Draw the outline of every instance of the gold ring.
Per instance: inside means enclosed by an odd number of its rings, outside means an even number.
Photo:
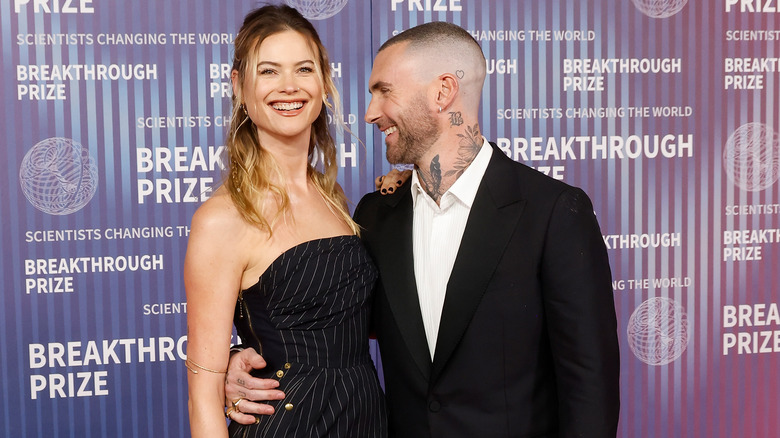
[[[260,423],[260,417],[255,417],[255,422],[253,423],[258,424]]]
[[[226,418],[232,419],[232,417],[230,416],[235,409],[235,407],[231,407],[227,409],[225,413]]]
[[[232,405],[236,412],[241,412],[239,408],[239,405],[242,400],[243,402],[243,397],[240,397],[234,401],[231,402]]]

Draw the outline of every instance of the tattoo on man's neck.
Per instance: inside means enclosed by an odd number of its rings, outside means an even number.
[[[418,166],[418,172],[423,188],[434,201],[438,203],[442,196],[445,189],[452,185],[452,182],[461,176],[477,155],[482,147],[483,142],[478,123],[470,127],[466,127],[465,133],[456,134],[459,138],[458,153],[452,168],[443,173],[440,161],[440,156],[436,155],[431,161],[428,170]],[[445,178],[447,179],[446,184],[443,183]]]
[[[451,170],[447,171],[444,176],[447,177],[454,175],[457,180],[474,159],[479,152],[483,143],[478,124],[474,124],[471,128],[467,126],[465,134],[456,134],[459,138],[458,156]]]
[[[436,155],[431,161],[428,172],[422,170],[419,174],[423,184],[422,183],[424,189],[434,201],[438,203],[442,196],[441,189],[442,176],[441,169],[441,165],[439,159],[439,155]]]
[[[464,123],[463,118],[461,112],[457,111],[458,112],[449,112],[450,118],[451,127],[454,126],[459,126],[463,124]]]

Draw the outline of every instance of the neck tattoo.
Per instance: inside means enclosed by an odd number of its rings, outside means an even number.
[[[459,141],[457,152],[457,156],[453,162],[452,167],[443,171],[439,155],[434,156],[427,169],[418,166],[418,174],[420,178],[421,185],[428,195],[438,204],[442,196],[463,173],[473,161],[479,152],[483,143],[478,123],[471,126],[467,126],[465,132],[457,134]]]

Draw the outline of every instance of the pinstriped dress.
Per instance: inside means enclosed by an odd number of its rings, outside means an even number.
[[[244,344],[252,346],[263,355],[268,365],[266,369],[254,371],[256,376],[277,379],[286,395],[284,400],[269,402],[276,409],[273,416],[259,416],[260,424],[245,426],[232,422],[229,427],[231,437],[383,437],[388,434],[384,398],[369,352],[368,338],[371,292],[379,274],[358,236],[338,236],[309,241],[291,248],[278,257],[261,276],[258,283],[240,293],[234,317],[236,329]]]

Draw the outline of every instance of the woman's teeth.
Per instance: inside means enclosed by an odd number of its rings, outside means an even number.
[[[303,102],[279,102],[272,104],[272,107],[277,110],[284,111],[288,111],[295,110],[299,109],[303,107]]]

